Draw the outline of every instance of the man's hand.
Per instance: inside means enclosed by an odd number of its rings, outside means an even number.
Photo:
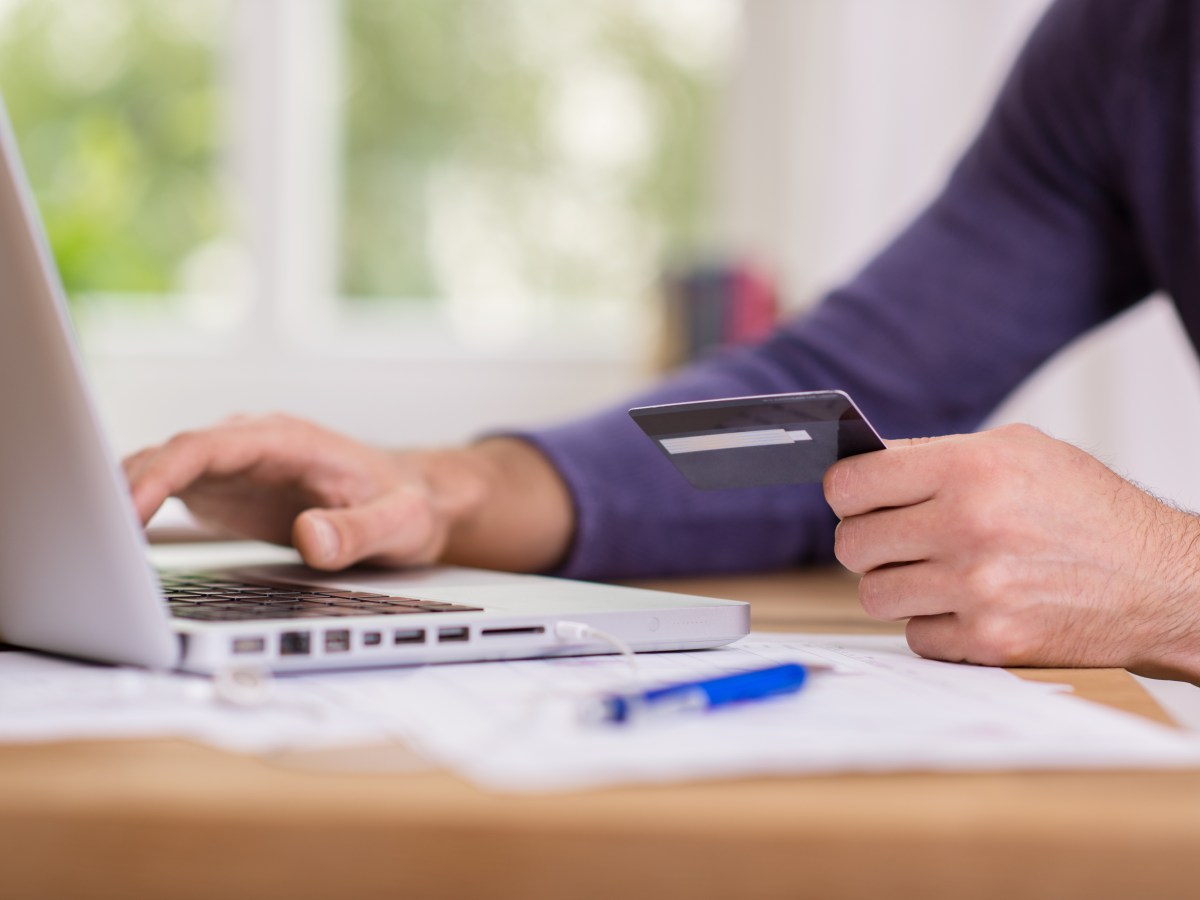
[[[974,435],[889,442],[889,450],[845,459],[829,469],[824,482],[826,498],[841,520],[836,533],[836,558],[862,576],[859,599],[870,616],[886,620],[908,619],[907,636],[912,650],[926,657],[992,665],[1121,666],[1152,675],[1200,680],[1200,520],[1161,502],[1120,477],[1085,452],[1026,426],[1010,426]]]
[[[125,459],[124,466],[139,516],[146,522],[168,496],[179,496],[199,519],[235,535],[295,546],[310,566],[333,571],[363,560],[390,565],[420,564],[443,560],[489,567],[535,571],[551,567],[565,552],[572,533],[573,515],[568,492],[550,463],[530,445],[515,439],[492,439],[464,449],[400,452],[379,450],[286,415],[258,418],[236,417],[209,429],[181,433],[160,446],[145,449]]]

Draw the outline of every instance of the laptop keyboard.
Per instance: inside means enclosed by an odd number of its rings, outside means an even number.
[[[482,608],[371,592],[302,587],[297,585],[232,579],[205,573],[190,574],[168,573],[161,576],[162,588],[172,615],[182,619],[217,621],[318,618],[452,612],[479,612]]]

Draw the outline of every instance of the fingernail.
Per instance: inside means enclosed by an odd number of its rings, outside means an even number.
[[[315,556],[321,561],[329,562],[336,558],[340,548],[339,536],[335,528],[326,518],[319,516],[310,516],[311,531],[315,542]]]

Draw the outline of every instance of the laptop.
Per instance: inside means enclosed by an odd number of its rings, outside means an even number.
[[[161,575],[149,566],[145,536],[135,513],[116,457],[106,442],[72,337],[63,291],[19,156],[8,115],[0,102],[0,639],[14,645],[88,660],[215,674],[243,667],[276,672],[610,653],[616,648],[637,651],[696,650],[730,643],[748,633],[749,615],[746,603],[544,577],[451,567],[318,573],[290,563]]]

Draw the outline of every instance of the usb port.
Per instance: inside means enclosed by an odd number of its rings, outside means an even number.
[[[235,654],[252,654],[265,652],[266,646],[265,638],[259,637],[245,637],[232,639],[232,652]]]
[[[424,643],[426,634],[424,629],[397,629],[393,635],[393,643],[398,645],[401,644],[409,644]]]
[[[379,646],[382,642],[382,633],[375,631],[370,632],[365,632],[362,637],[362,642],[364,646]]]
[[[292,655],[308,655],[311,651],[311,637],[310,632],[304,631],[283,632],[280,636],[280,654],[285,656]]]
[[[438,630],[438,642],[458,642],[467,641],[469,636],[469,631],[467,627],[447,627]]]
[[[324,635],[324,648],[326,653],[347,652],[350,648],[350,631],[347,629],[338,629],[326,631]]]

